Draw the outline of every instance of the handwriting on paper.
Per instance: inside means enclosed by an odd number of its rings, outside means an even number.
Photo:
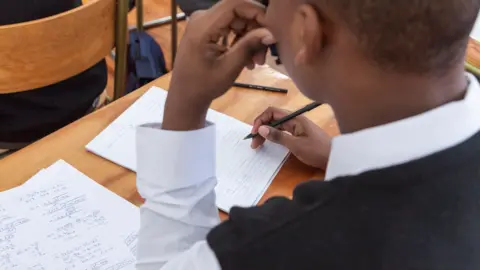
[[[232,206],[251,206],[257,203],[268,187],[286,158],[288,150],[282,146],[266,142],[261,150],[252,150],[248,141],[242,139],[251,132],[251,126],[229,116],[210,109],[207,115],[207,120],[216,124],[216,153],[218,185],[215,190],[217,197],[217,206],[224,211],[228,212]],[[113,162],[134,171],[136,170],[136,127],[143,124],[161,123],[163,119],[163,112],[167,94],[165,90],[153,87],[141,97],[86,146],[88,150]]]
[[[0,193],[0,270],[27,270],[59,269],[72,270],[81,269],[110,270],[118,269],[133,270],[135,262],[135,250],[139,225],[129,221],[138,219],[138,210],[91,180],[63,161],[54,165],[50,173],[46,170],[22,186],[12,191]],[[117,226],[123,218],[128,226]],[[129,236],[127,241],[125,235]]]

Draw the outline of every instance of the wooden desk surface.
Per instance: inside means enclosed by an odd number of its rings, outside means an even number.
[[[104,129],[140,96],[153,85],[168,89],[170,78],[170,74],[160,78],[148,85],[96,112],[85,117],[35,143],[7,157],[0,161],[0,192],[22,184],[41,169],[49,166],[59,159],[63,159],[88,176],[138,206],[143,202],[136,190],[134,173],[110,162],[85,150],[85,145]],[[245,71],[240,77],[238,81],[264,85],[288,88],[290,92],[286,95],[239,88],[234,88],[225,95],[214,102],[212,108],[232,116],[247,123],[252,123],[255,117],[269,106],[276,106],[292,110],[298,109],[309,102],[294,86],[290,79],[266,67],[260,67],[253,71]],[[315,177],[323,177],[322,172],[304,165],[292,156],[285,164],[266,193],[262,201],[275,195],[290,196],[294,187],[301,181]],[[338,131],[331,109],[327,106],[322,106],[306,114],[309,118],[322,127],[331,135],[336,135]]]

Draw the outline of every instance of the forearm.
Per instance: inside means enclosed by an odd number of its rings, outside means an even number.
[[[183,92],[178,91],[171,87],[166,101],[162,129],[173,131],[181,131],[198,130],[204,128],[206,123],[206,116],[211,102],[207,101],[203,101],[193,98],[189,99],[189,98],[181,94]]]

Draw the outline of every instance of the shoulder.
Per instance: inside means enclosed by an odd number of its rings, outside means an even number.
[[[299,185],[295,190],[292,199],[284,197],[275,197],[270,199],[260,206],[248,208],[241,208],[235,207],[231,209],[228,220],[215,228],[208,234],[207,239],[208,243],[220,261],[224,258],[231,258],[232,254],[239,254],[251,249],[252,245],[257,245],[267,238],[277,234],[284,233],[290,224],[302,219],[311,212],[325,204],[331,199],[336,192],[336,187],[329,182],[317,181],[312,181]]]

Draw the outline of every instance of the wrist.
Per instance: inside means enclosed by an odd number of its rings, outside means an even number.
[[[183,94],[177,94],[177,92],[170,90],[165,104],[162,128],[166,130],[187,131],[200,129],[205,127],[206,117],[211,101],[203,101],[202,99]]]

